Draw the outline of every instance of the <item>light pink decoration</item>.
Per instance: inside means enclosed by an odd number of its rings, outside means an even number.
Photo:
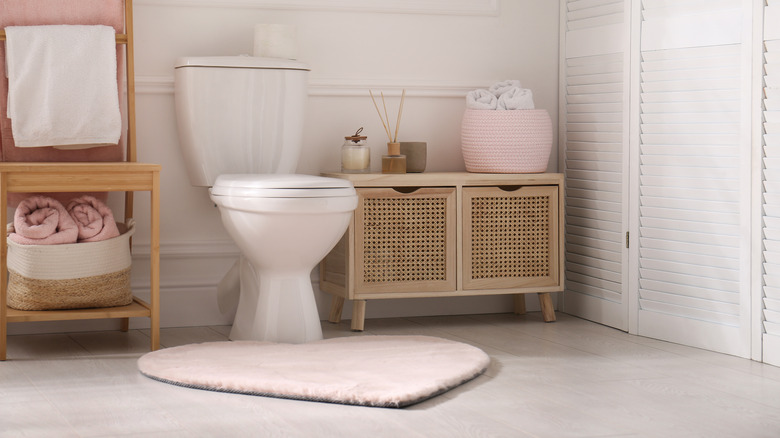
[[[124,4],[122,0],[1,0],[0,5],[0,27],[63,24],[96,25],[101,24],[114,27],[117,33],[124,33]],[[77,150],[63,150],[52,147],[30,148],[16,148],[11,130],[11,120],[7,118],[7,102],[8,80],[5,74],[5,44],[0,44],[0,161],[9,162],[105,162],[122,161],[124,154],[124,133],[119,145]],[[125,49],[122,45],[117,45],[117,80],[121,83],[125,68],[124,56],[119,56]],[[81,193],[51,193],[47,195],[64,203]],[[8,204],[12,207],[30,194],[10,193],[8,197]],[[102,199],[106,199],[105,193],[90,193]],[[120,92],[120,107],[124,97]]]
[[[139,371],[148,377],[167,383],[192,388],[243,394],[376,407],[403,407],[431,398],[482,374],[490,363],[490,357],[480,349],[467,344],[445,339],[426,336],[390,336],[374,335],[335,338],[300,344],[289,344],[254,341],[213,342],[178,346],[147,353],[138,360]]]
[[[111,209],[101,201],[92,196],[85,195],[71,201],[66,208],[68,212],[74,220],[78,228],[78,242],[95,242],[109,239],[120,235]]]
[[[34,244],[43,245],[76,243],[78,234],[78,227],[61,203],[54,199],[41,196],[34,196],[21,201],[14,214],[13,231],[7,237],[18,244]]]
[[[461,129],[461,147],[467,171],[479,173],[538,173],[546,171],[551,151],[553,136],[551,119],[545,109],[499,111],[466,109],[463,117]]]

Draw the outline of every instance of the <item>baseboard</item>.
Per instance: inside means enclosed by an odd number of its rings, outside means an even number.
[[[221,313],[217,303],[217,285],[239,256],[238,248],[232,242],[216,241],[212,242],[170,242],[161,244],[160,313],[161,327],[175,327],[221,325],[231,325],[233,315]],[[380,318],[512,312],[513,308],[512,297],[506,295],[490,296],[372,300],[367,303],[366,319]],[[8,335],[43,333],[109,330],[118,330],[119,324],[118,320],[93,320],[89,321],[69,321],[14,323],[8,325]],[[131,283],[134,295],[149,300],[149,245],[135,245],[133,251],[134,260]],[[318,271],[315,267],[311,276],[312,284],[321,320],[327,319],[331,301],[330,295],[320,291],[318,285]],[[130,328],[149,328],[148,318],[131,318]],[[539,310],[539,303],[531,293],[527,299],[527,308],[530,312]],[[351,305],[348,301],[341,317],[346,320],[351,318]]]

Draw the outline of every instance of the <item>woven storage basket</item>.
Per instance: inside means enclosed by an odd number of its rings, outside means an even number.
[[[470,172],[497,173],[536,173],[546,171],[552,146],[553,133],[551,120],[546,110],[539,109],[527,110],[477,110],[467,109],[464,114],[461,129],[461,144],[466,170]]]
[[[107,307],[129,305],[133,300],[130,285],[131,258],[129,240],[135,230],[133,219],[128,219],[127,224],[117,223],[121,236],[101,241],[54,245],[22,245],[7,239],[7,262],[9,274],[7,297],[7,306],[20,310],[50,310]]]

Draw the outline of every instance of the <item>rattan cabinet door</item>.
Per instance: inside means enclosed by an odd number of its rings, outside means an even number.
[[[463,288],[467,290],[520,288],[558,285],[559,280],[558,221],[558,186],[526,186],[522,187],[463,187],[463,194]]]
[[[359,199],[355,215],[355,293],[400,293],[454,291],[456,287],[455,273],[456,269],[456,200],[454,187],[422,188],[357,188]]]

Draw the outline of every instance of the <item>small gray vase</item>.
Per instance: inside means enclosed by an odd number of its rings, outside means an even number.
[[[401,154],[406,156],[406,171],[409,173],[419,173],[424,172],[426,166],[427,156],[427,142],[400,142],[400,150]]]

